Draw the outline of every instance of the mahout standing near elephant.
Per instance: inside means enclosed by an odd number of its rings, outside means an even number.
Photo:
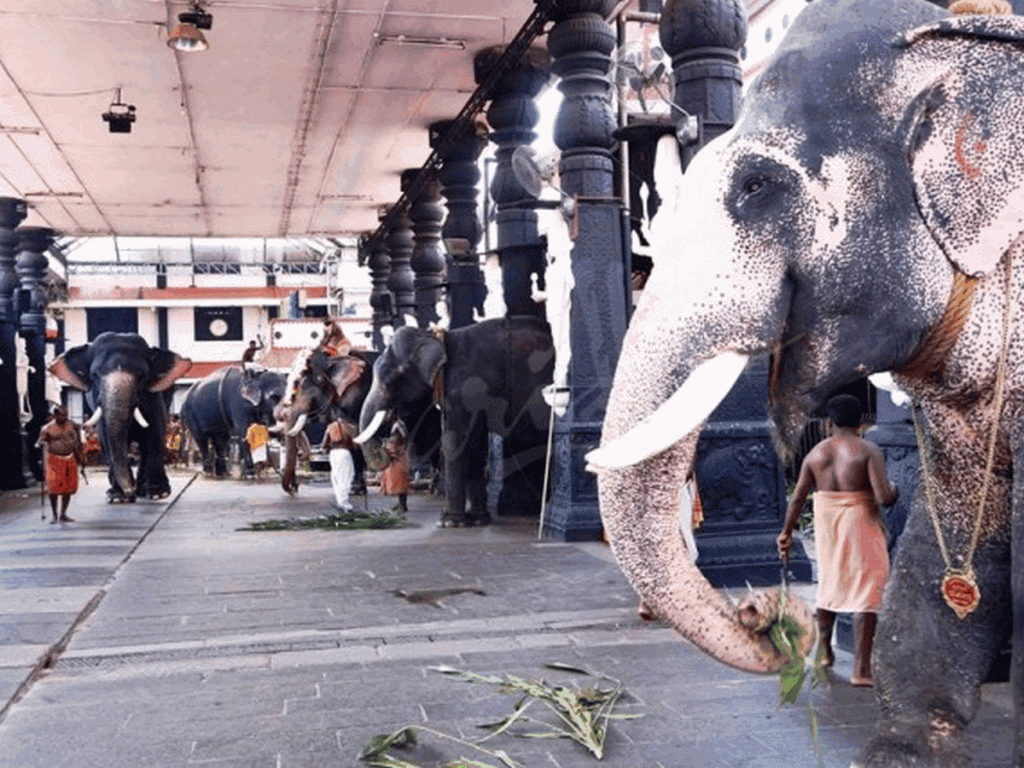
[[[327,426],[321,446],[323,450],[328,452],[330,467],[330,477],[335,499],[335,508],[344,511],[350,511],[352,507],[349,497],[355,473],[352,451],[355,446],[353,439],[356,435],[355,425],[340,415]]]
[[[170,495],[170,484],[164,467],[166,410],[163,393],[190,369],[191,361],[170,350],[152,347],[139,334],[106,332],[97,336],[91,343],[71,348],[54,360],[48,369],[59,379],[86,393],[86,402],[94,415],[87,421],[96,423],[98,435],[109,463],[107,499],[109,503],[134,502],[137,497],[160,499]],[[134,477],[129,460],[129,450],[132,443],[138,444],[138,477]]]
[[[84,466],[84,457],[81,432],[78,424],[68,418],[66,406],[58,405],[53,410],[52,419],[41,428],[36,446],[45,448],[46,455],[45,466],[45,477],[52,513],[51,523],[74,521],[67,514],[70,498],[78,489],[78,478],[79,468]],[[58,497],[61,503],[58,514]]]
[[[856,761],[858,766],[967,766],[971,761],[967,730],[980,705],[981,683],[1012,636],[1015,765],[1024,765],[1024,311],[1024,149],[1019,136],[1024,120],[1024,17],[953,15],[924,0],[818,0],[803,7],[775,53],[748,88],[735,126],[699,151],[673,189],[659,189],[666,201],[652,246],[653,270],[623,342],[599,449],[589,457],[597,472],[603,522],[618,561],[644,600],[690,641],[731,666],[772,673],[787,662],[765,629],[779,611],[777,593],[760,593],[733,606],[690,564],[678,535],[678,493],[692,466],[700,427],[753,356],[771,352],[770,409],[780,445],[795,451],[806,420],[838,389],[864,376],[887,371],[918,404],[922,464],[926,469],[896,553],[875,636],[871,669],[880,710],[878,732]],[[807,630],[801,644],[810,647],[816,633],[810,611],[791,595],[784,605]],[[660,139],[658,156],[679,162],[675,138]]]
[[[405,437],[406,431],[402,421],[397,421],[392,428],[391,435],[382,447],[388,461],[380,474],[380,494],[386,496],[397,496],[398,500],[394,508],[402,512],[408,512],[407,497],[409,490],[409,460]]]
[[[879,510],[881,506],[890,506],[898,500],[898,491],[889,485],[880,448],[860,436],[861,404],[853,395],[838,395],[826,403],[828,437],[814,446],[803,461],[778,540],[779,554],[788,563],[794,530],[808,494],[813,490],[815,546],[818,563],[817,619],[825,666],[833,665],[832,635],[837,612],[854,613],[854,665],[851,684],[860,688],[873,685],[870,660],[877,614],[881,610],[883,592],[888,580],[889,562],[886,531]]]

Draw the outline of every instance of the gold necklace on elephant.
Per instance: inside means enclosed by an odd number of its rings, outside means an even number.
[[[920,406],[915,402],[911,407],[921,460],[926,505],[946,568],[939,588],[946,603],[962,621],[977,608],[981,597],[973,567],[973,559],[980,536],[981,525],[993,467],[1000,415],[1003,403],[1005,377],[1007,365],[1011,308],[1011,283],[1013,260],[1011,249],[1007,265],[1005,284],[1005,303],[1003,316],[1000,358],[998,366],[986,465],[980,499],[970,542],[961,567],[954,567],[942,533],[934,502],[924,436],[917,411]]]

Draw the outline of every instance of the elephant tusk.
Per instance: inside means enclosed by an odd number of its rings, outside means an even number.
[[[386,416],[385,410],[378,410],[365,430],[358,435],[354,440],[357,445],[361,445],[373,437],[380,427]]]
[[[285,431],[285,423],[281,422],[274,423],[274,425],[267,427],[268,433],[275,434],[279,434]]]
[[[98,406],[88,420],[84,424],[83,426],[93,427],[97,424],[102,416],[102,407]]]
[[[621,469],[634,465],[665,451],[698,427],[726,396],[746,366],[749,356],[727,351],[698,366],[678,390],[655,411],[628,432],[586,455],[588,468]]]
[[[138,407],[135,407],[133,414],[135,419],[141,427],[145,429],[149,429],[149,424],[146,420]]]
[[[294,437],[304,429],[309,414],[303,413],[298,418],[294,426],[286,432],[287,436]]]

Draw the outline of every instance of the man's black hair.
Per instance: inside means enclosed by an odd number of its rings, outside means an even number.
[[[829,418],[836,426],[846,428],[856,428],[860,426],[862,414],[861,403],[857,398],[851,395],[843,394],[831,398],[826,405],[826,411]]]

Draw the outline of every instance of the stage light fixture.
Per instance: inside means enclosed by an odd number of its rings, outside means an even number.
[[[178,15],[179,24],[170,31],[167,42],[168,46],[175,50],[186,52],[205,51],[209,46],[207,41],[201,30],[210,30],[212,26],[212,15],[204,11],[199,4],[192,4],[192,10]]]
[[[114,133],[130,133],[132,129],[132,124],[136,119],[136,105],[121,103],[121,88],[115,90],[115,101],[110,104],[108,111],[102,114],[102,119],[108,123],[109,132]]]

